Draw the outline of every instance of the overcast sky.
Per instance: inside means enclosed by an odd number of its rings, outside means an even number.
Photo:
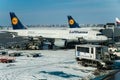
[[[74,17],[79,24],[98,24],[110,22],[115,22],[115,17],[116,17],[120,18],[120,0],[0,0],[0,25],[11,25],[10,20],[9,12],[15,12],[18,17],[19,19],[20,17],[21,22],[25,24],[25,25],[36,24],[67,24],[67,15],[70,15]]]

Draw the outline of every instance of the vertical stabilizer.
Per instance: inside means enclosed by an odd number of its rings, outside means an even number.
[[[120,22],[119,18],[116,17],[116,22],[117,26],[120,26]]]
[[[76,22],[72,17],[73,16],[68,16],[68,21],[70,29],[71,28],[80,28],[79,24],[77,23]]]
[[[14,12],[10,12],[11,22],[12,26],[14,30],[17,29],[27,29],[20,21],[17,17]]]

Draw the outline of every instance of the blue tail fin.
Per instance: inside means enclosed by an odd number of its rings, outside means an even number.
[[[77,23],[76,22],[72,17],[73,16],[68,16],[68,21],[70,29],[71,28],[80,28],[79,24]]]
[[[20,21],[17,17],[14,12],[10,12],[10,14],[12,26],[14,30],[17,29],[27,29]]]

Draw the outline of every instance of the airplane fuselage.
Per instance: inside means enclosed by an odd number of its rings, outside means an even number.
[[[77,40],[82,39],[88,42],[103,42],[107,40],[107,37],[103,35],[101,35],[101,33],[97,31],[89,30],[82,29],[78,28],[73,29],[67,28],[69,29],[62,29],[64,30],[60,29],[55,30],[57,29],[49,30],[50,29],[41,30],[30,30],[26,29],[22,30],[9,30],[9,32],[16,32],[17,34],[17,36],[32,37],[40,37],[45,38],[60,39],[65,39],[71,41],[79,41]]]

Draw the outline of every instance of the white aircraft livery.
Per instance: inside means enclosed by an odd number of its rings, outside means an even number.
[[[115,18],[117,26],[120,26],[120,22],[119,18],[115,17],[117,18]]]
[[[42,29],[32,30],[28,29],[24,26],[13,12],[10,12],[12,27],[13,25],[13,30],[8,30],[8,32],[12,33],[16,33],[15,37],[16,36],[27,37],[31,37],[35,38],[33,37],[37,38],[35,37],[46,39],[53,39],[54,41],[53,43],[55,46],[64,47],[69,43],[72,42],[80,42],[78,41],[82,40],[86,42],[104,42],[108,40],[108,38],[101,33],[102,32],[92,30],[88,30],[80,28],[75,28],[59,29],[51,29],[53,30],[49,29],[51,30],[47,29]],[[70,24],[72,25],[75,23],[71,21]]]

